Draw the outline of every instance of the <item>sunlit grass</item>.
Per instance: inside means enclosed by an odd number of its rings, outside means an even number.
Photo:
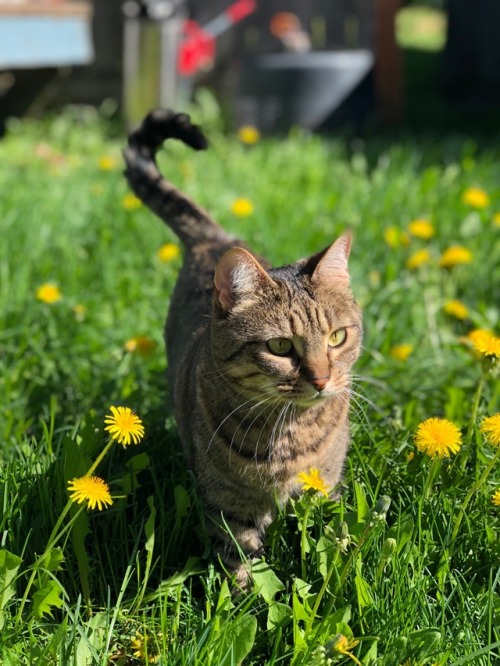
[[[499,659],[499,531],[497,419],[490,420],[500,411],[500,387],[494,340],[498,336],[500,253],[498,150],[457,137],[441,142],[330,140],[299,135],[247,145],[212,128],[210,151],[196,155],[175,143],[160,159],[164,172],[228,228],[278,265],[320,250],[348,227],[354,232],[351,268],[353,288],[365,314],[364,354],[355,369],[352,420],[353,439],[340,502],[324,499],[316,476],[304,498],[281,511],[269,531],[265,556],[254,568],[255,590],[236,597],[210,552],[192,476],[185,467],[167,403],[162,333],[167,303],[181,262],[175,237],[143,207],[128,197],[119,155],[123,140],[110,140],[97,118],[66,114],[50,123],[17,124],[0,144],[0,397],[0,537],[0,660],[7,664],[169,664],[230,665],[361,663],[365,665],[496,664]],[[114,502],[101,511],[68,505],[67,481],[82,478],[96,463]],[[418,425],[438,417],[461,431],[460,447],[450,457],[428,456],[418,447]],[[124,406],[140,416],[146,434],[139,447],[110,445],[105,420],[111,406]],[[442,256],[451,247],[467,248],[469,262],[443,265]],[[475,348],[470,331],[487,329],[487,353]],[[473,187],[485,193],[480,207],[463,195]],[[434,233],[416,233],[415,221],[425,220]],[[452,316],[445,305],[457,301],[464,317]],[[234,213],[234,201],[248,201],[247,214]],[[408,263],[418,253],[425,252],[426,262]],[[447,446],[433,440],[431,452]]]

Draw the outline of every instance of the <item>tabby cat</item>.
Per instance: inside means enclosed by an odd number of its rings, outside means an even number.
[[[207,147],[204,135],[187,115],[159,109],[147,115],[140,128],[130,134],[125,153],[127,179],[135,194],[175,231],[183,245],[184,259],[170,304],[165,333],[168,362],[168,377],[175,418],[184,452],[197,477],[215,544],[225,563],[243,580],[246,574],[237,550],[252,558],[261,551],[265,532],[279,504],[302,491],[297,475],[316,467],[332,492],[338,487],[349,443],[349,418],[350,371],[360,352],[362,333],[361,314],[350,289],[347,263],[351,242],[349,234],[342,235],[328,248],[311,257],[280,268],[271,268],[269,262],[251,251],[244,242],[227,234],[208,214],[163,178],[156,165],[155,154],[165,139],[176,138],[198,151]]]

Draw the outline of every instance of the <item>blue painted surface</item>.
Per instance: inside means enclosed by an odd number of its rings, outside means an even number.
[[[85,64],[91,62],[93,58],[93,51],[89,19],[73,17],[0,16],[0,68],[29,68]]]

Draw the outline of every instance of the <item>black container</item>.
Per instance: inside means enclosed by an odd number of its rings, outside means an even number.
[[[295,125],[314,131],[329,125],[334,115],[362,84],[367,88],[366,82],[373,67],[373,54],[367,50],[347,50],[300,53],[280,53],[257,56],[246,61],[243,65],[235,104],[235,118],[237,126],[253,125],[265,134],[285,132]],[[362,96],[365,100],[352,116],[369,111],[371,104],[369,94]],[[360,120],[353,116],[353,122]]]

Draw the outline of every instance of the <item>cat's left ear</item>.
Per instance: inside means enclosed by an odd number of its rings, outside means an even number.
[[[313,283],[325,285],[333,285],[339,281],[349,283],[348,262],[352,240],[352,234],[347,232],[342,235],[326,250],[316,266],[313,273],[312,278]]]

